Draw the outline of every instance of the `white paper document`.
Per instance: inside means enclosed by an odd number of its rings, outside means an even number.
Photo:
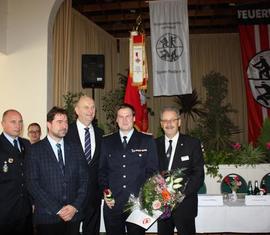
[[[154,212],[153,216],[150,216],[145,212],[141,210],[137,209],[130,214],[126,221],[132,223],[136,224],[146,229],[148,229],[158,218],[162,213],[161,211],[154,211],[153,214]]]

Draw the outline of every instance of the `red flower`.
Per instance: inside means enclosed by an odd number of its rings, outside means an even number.
[[[241,148],[241,144],[239,143],[234,143],[236,144],[232,144],[233,149],[238,150],[242,149]]]
[[[224,180],[224,181],[229,187],[231,184],[230,179],[227,175]]]
[[[266,147],[269,151],[270,149],[270,142],[267,142],[266,145]]]

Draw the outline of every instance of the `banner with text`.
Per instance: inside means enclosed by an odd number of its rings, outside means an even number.
[[[256,143],[264,119],[270,116],[270,42],[270,8],[268,3],[268,7],[260,7],[256,8],[247,6],[239,8],[237,12],[238,16],[239,24],[240,40],[242,56],[242,61],[244,73],[243,73],[245,82],[247,102],[248,118],[248,138],[249,142]]]
[[[153,73],[153,92],[154,96],[164,96],[186,94],[192,93],[192,90],[190,74],[189,43],[188,15],[187,6],[187,0],[166,0],[162,1],[149,1],[150,15],[151,42]]]

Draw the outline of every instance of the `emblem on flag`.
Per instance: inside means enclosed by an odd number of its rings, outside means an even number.
[[[247,74],[253,96],[257,102],[267,108],[270,108],[270,50],[266,50],[258,53],[250,60],[249,65],[247,70]]]

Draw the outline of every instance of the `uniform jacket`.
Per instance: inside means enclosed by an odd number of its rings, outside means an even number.
[[[25,217],[31,213],[31,208],[30,197],[27,191],[25,183],[25,178],[24,165],[25,157],[26,153],[30,150],[30,142],[27,140],[22,138],[18,138],[21,149],[21,152],[14,147],[7,139],[2,132],[0,136],[0,224],[5,224],[12,223],[12,221],[20,219]]]
[[[98,171],[99,161],[100,151],[101,139],[104,133],[101,129],[93,125],[95,136],[95,143],[96,145],[94,154],[88,166],[89,179],[88,188],[88,198],[86,202],[87,203],[92,205],[93,206],[99,206],[101,202],[101,190],[99,189],[98,180]],[[68,134],[65,137],[68,141],[73,143],[77,145],[81,151],[81,155],[86,162],[82,145],[80,139],[76,123],[76,121],[69,126]]]
[[[177,143],[173,161],[171,170],[178,168],[184,169],[184,178],[187,183],[184,193],[186,196],[182,203],[178,206],[174,212],[174,215],[180,217],[197,217],[197,212],[198,202],[197,193],[204,181],[204,162],[201,148],[201,144],[199,140],[186,135],[179,134],[178,142]],[[165,138],[166,137],[162,136],[158,138],[157,137],[156,141],[159,159],[159,167],[160,171],[167,170],[167,165],[165,145]]]
[[[44,139],[32,146],[32,151],[26,158],[26,174],[27,184],[29,191],[32,196],[35,207],[34,214],[34,222],[37,224],[45,224],[56,223],[60,221],[60,217],[56,214],[65,205],[69,204],[75,207],[78,211],[73,218],[72,221],[77,221],[81,219],[82,213],[82,205],[85,199],[87,192],[87,185],[88,181],[87,166],[80,155],[81,154],[78,148],[64,140],[65,168],[65,174],[63,175],[52,148],[46,136]]]
[[[124,150],[119,132],[113,134],[105,137],[103,139],[101,147],[101,151],[99,173],[99,181],[103,190],[107,188],[111,189],[114,198],[116,203],[112,210],[121,211],[128,200],[130,194],[137,196],[141,187],[147,178],[158,171],[158,161],[156,148],[154,140],[152,136],[144,134],[135,130],[132,135],[125,150]]]

